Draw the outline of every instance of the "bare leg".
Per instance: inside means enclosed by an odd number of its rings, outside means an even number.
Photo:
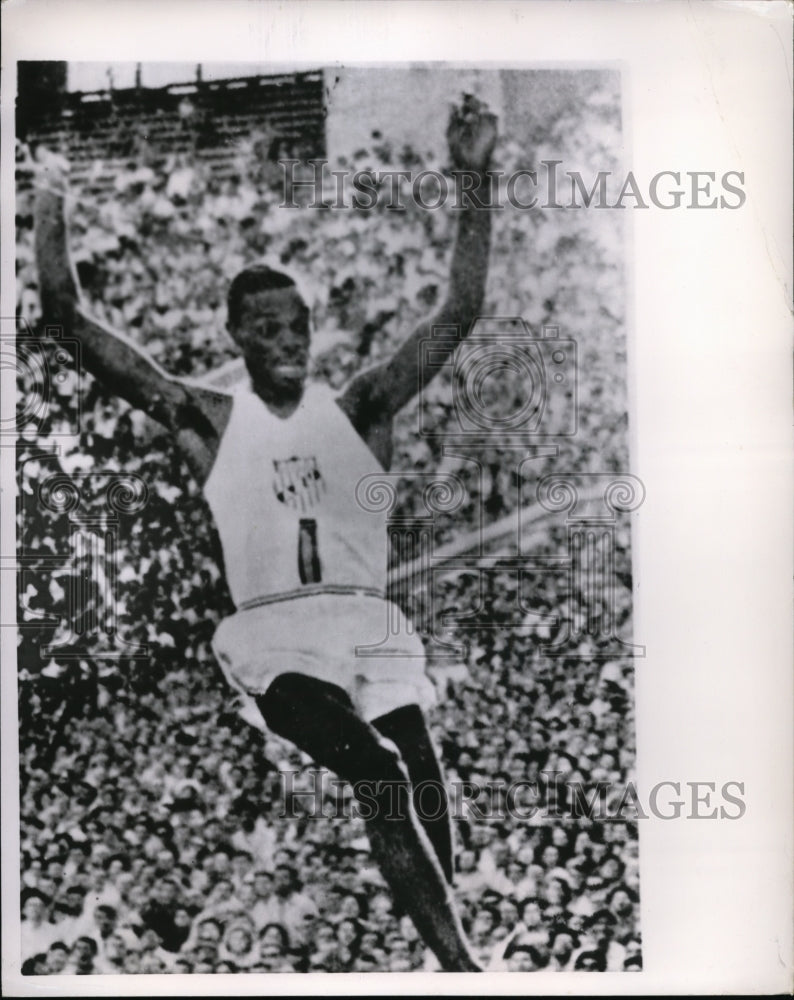
[[[409,798],[407,775],[397,754],[382,739],[377,732],[357,715],[351,701],[340,687],[299,674],[287,673],[280,675],[257,701],[268,727],[352,784],[355,795],[371,812],[368,827],[376,857],[395,898],[413,920],[415,926],[446,971],[481,971],[469,950],[454,904],[454,899],[425,832],[416,817]]]
[[[373,720],[372,725],[398,747],[414,792],[414,809],[430,840],[447,881],[451,885],[453,881],[453,848],[451,823],[442,771],[421,710],[418,705],[407,705]],[[421,796],[421,787],[434,786],[433,794]]]

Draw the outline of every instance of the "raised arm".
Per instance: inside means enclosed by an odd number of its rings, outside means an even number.
[[[490,247],[491,211],[477,204],[487,204],[487,186],[468,185],[473,195],[463,195],[463,207],[458,210],[458,227],[451,263],[448,290],[441,309],[418,325],[388,361],[359,375],[352,380],[339,401],[359,431],[366,434],[368,424],[390,419],[420,391],[438,369],[438,363],[431,368],[420,365],[420,343],[429,337],[434,326],[451,325],[459,329],[461,337],[467,336],[481,309],[485,291]],[[467,95],[461,107],[453,109],[447,135],[453,166],[484,181],[497,136],[497,118],[479,101]],[[435,353],[435,362],[442,363],[441,353],[450,354],[454,349],[454,341],[441,340]]]
[[[46,322],[61,325],[80,342],[82,353],[81,361],[85,368],[109,389],[172,430],[176,430],[180,410],[188,403],[188,391],[183,383],[169,375],[128,338],[89,316],[69,253],[65,206],[65,184],[57,166],[50,160],[36,170],[34,207],[35,245],[42,313]]]

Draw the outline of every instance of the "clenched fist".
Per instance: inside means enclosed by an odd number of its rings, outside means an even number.
[[[498,117],[489,111],[487,105],[470,94],[464,94],[461,106],[453,106],[447,131],[447,139],[453,167],[459,170],[467,170],[481,172],[487,170],[498,134]]]

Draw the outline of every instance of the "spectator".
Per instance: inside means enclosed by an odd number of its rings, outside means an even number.
[[[464,894],[477,894],[487,885],[487,878],[477,865],[477,855],[474,850],[464,849],[458,857],[457,866],[456,884],[460,892]]]
[[[157,878],[152,887],[150,901],[140,915],[142,924],[156,932],[162,943],[162,947],[169,952],[177,952],[189,935],[189,927],[177,926],[176,915],[179,899],[178,895],[179,891],[177,884],[172,878]]]
[[[300,889],[296,871],[291,865],[284,863],[276,867],[274,875],[274,911],[277,917],[277,922],[285,927],[291,939],[297,944],[305,944],[308,931],[306,921],[306,915],[317,916],[317,908],[313,901]]]
[[[65,943],[61,941],[54,941],[47,950],[45,963],[46,973],[50,975],[66,973],[69,959],[69,949]]]
[[[626,949],[619,941],[615,940],[615,934],[619,921],[609,909],[602,909],[595,912],[585,923],[585,948],[590,947],[604,956],[606,971],[620,971],[627,955]]]
[[[31,953],[48,949],[53,942],[58,938],[60,931],[57,925],[51,923],[48,918],[48,911],[51,904],[51,898],[44,893],[37,889],[26,889],[21,893],[22,917],[22,924],[21,928],[23,948],[24,952]]]
[[[595,950],[596,951],[580,951],[575,959],[574,966],[574,971],[595,971],[602,972],[607,971],[607,965],[606,958],[603,952]]]
[[[514,972],[529,972],[541,970],[547,963],[539,950],[531,945],[518,944],[508,950],[505,956],[507,971]]]
[[[104,958],[104,950],[107,942],[116,930],[118,919],[118,914],[115,907],[105,904],[101,904],[94,909],[94,923],[97,933],[96,938],[98,946],[98,953],[100,957]]]
[[[278,972],[293,971],[293,966],[288,957],[290,942],[286,928],[282,924],[272,923],[265,926],[259,936],[258,960],[254,967],[254,971],[263,971]]]
[[[42,952],[32,956],[24,961],[21,966],[21,973],[23,976],[34,975],[43,975],[47,974],[47,954]]]
[[[253,873],[253,888],[255,895],[255,901],[250,911],[256,927],[260,930],[267,924],[274,921],[278,913],[278,905],[274,897],[274,882],[273,877],[269,871],[260,868]]]
[[[64,971],[71,974],[84,975],[95,973],[95,963],[97,958],[98,948],[96,941],[92,938],[84,936],[77,938],[72,948],[68,964]]]
[[[113,932],[105,943],[104,954],[102,958],[97,955],[94,960],[94,968],[96,972],[106,974],[119,974],[125,972],[125,965],[129,949],[125,936],[119,932]]]
[[[636,894],[624,885],[619,885],[610,892],[607,898],[607,907],[616,918],[615,937],[619,942],[631,936],[635,928],[635,908],[637,901]]]
[[[253,926],[250,921],[235,919],[228,924],[225,930],[223,939],[218,950],[218,956],[219,960],[233,963],[236,971],[243,971],[250,968],[255,964],[257,955],[256,939]]]
[[[548,967],[556,971],[569,971],[573,968],[574,960],[574,953],[580,943],[576,934],[564,927],[557,927],[550,932],[549,939],[550,962]]]

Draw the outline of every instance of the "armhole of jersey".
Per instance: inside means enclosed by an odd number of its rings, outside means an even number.
[[[191,404],[207,421],[214,430],[216,437],[214,452],[207,466],[206,472],[200,477],[196,470],[192,469],[202,489],[206,488],[216,467],[224,435],[231,421],[235,403],[236,394],[187,383],[190,390]],[[221,400],[228,405],[220,421],[216,407],[220,408]],[[187,450],[183,445],[180,449],[189,465],[193,464]]]
[[[374,459],[377,464],[379,471],[388,471],[388,466],[384,465],[380,457],[374,452],[366,438],[356,426],[342,402],[342,398],[344,394],[344,389],[339,395],[334,395],[329,386],[325,386],[331,394],[331,397],[350,426],[356,434],[370,456]]]

